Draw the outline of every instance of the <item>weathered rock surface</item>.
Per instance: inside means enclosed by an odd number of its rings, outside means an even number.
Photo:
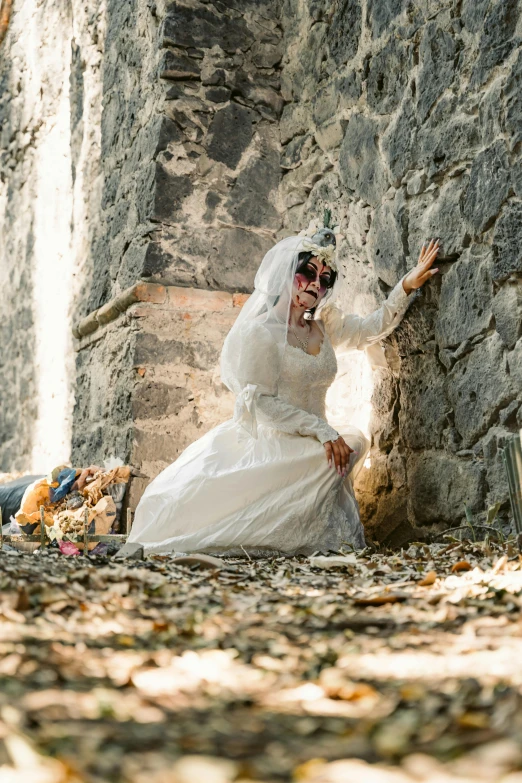
[[[371,533],[390,540],[411,528],[464,519],[464,503],[478,516],[491,503],[502,502],[500,514],[507,514],[507,493],[499,456],[502,439],[514,433],[519,425],[522,376],[518,370],[522,328],[521,206],[522,182],[520,76],[522,72],[520,42],[521,9],[515,0],[465,2],[374,2],[337,4],[331,23],[321,77],[318,81],[315,62],[308,67],[303,45],[317,4],[306,0],[292,0],[283,10],[287,53],[283,60],[283,82],[299,56],[299,91],[285,96],[283,193],[293,175],[314,153],[314,141],[334,164],[327,176],[339,184],[317,198],[317,181],[307,197],[305,179],[284,224],[291,228],[325,205],[332,205],[346,236],[341,251],[348,284],[343,294],[344,307],[367,313],[416,261],[423,243],[434,237],[441,237],[440,274],[420,295],[395,334],[389,339],[387,352],[395,382],[385,375],[373,375],[372,467],[363,469],[357,481],[360,502]],[[368,36],[359,26],[359,9],[363,10]],[[334,122],[345,132],[335,142]],[[325,126],[331,129],[326,146],[321,139]],[[290,17],[301,19],[299,27],[290,24]]]
[[[0,415],[0,467],[44,469],[68,458],[72,430],[73,460],[92,462],[114,454],[136,463],[151,478],[201,434],[230,415],[233,403],[219,382],[217,362],[222,341],[252,283],[261,258],[275,240],[301,229],[330,205],[346,236],[338,252],[347,279],[340,303],[348,310],[369,314],[417,259],[423,242],[441,237],[440,274],[422,290],[386,347],[391,369],[370,377],[340,378],[356,398],[357,424],[373,433],[372,467],[363,469],[357,481],[361,506],[373,535],[401,543],[431,524],[459,522],[467,505],[478,516],[497,501],[508,514],[499,453],[503,442],[522,424],[522,202],[521,12],[517,0],[410,0],[343,0],[334,4],[312,0],[152,3],[145,0],[111,0],[105,5],[73,1],[69,10],[24,4],[15,9],[0,63],[0,228],[5,243],[0,278],[7,295],[0,319],[2,403]],[[70,326],[111,302],[139,279],[172,287],[166,302],[134,303],[115,320],[100,323],[77,343],[75,371]],[[34,41],[41,41],[43,69],[35,72],[30,55]]]

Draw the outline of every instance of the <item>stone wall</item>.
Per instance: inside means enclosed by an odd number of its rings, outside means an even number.
[[[357,489],[369,531],[394,544],[461,520],[465,504],[478,521],[494,502],[507,515],[507,493],[499,453],[504,437],[520,426],[522,278],[520,244],[522,196],[520,75],[522,22],[516,0],[222,0],[66,2],[28,0],[14,9],[0,59],[0,230],[5,240],[0,275],[7,301],[0,315],[1,359],[0,468],[44,470],[70,457],[79,464],[116,456],[132,462],[150,479],[195,439],[231,414],[232,401],[218,380],[218,353],[263,255],[274,241],[304,227],[328,205],[342,225],[345,239],[340,251],[346,274],[343,307],[368,314],[416,260],[423,241],[435,235],[442,238],[441,274],[417,295],[402,325],[385,344],[391,370],[371,373],[362,355],[339,356],[340,376],[330,396],[331,410],[372,433],[371,465],[361,472]],[[146,481],[136,484],[136,500]]]
[[[281,87],[285,105],[281,120],[284,176],[280,187],[285,208],[285,229],[299,229],[327,203],[342,221],[346,239],[342,250],[347,276],[344,305],[361,313],[369,312],[417,259],[423,240],[441,237],[440,275],[418,294],[403,324],[387,343],[391,373],[374,374],[371,469],[363,471],[357,488],[368,526],[378,536],[394,542],[463,519],[465,504],[478,520],[488,506],[501,502],[501,514],[507,512],[507,491],[499,451],[505,437],[522,425],[521,319],[522,315],[522,254],[520,248],[522,198],[522,105],[520,95],[522,14],[517,0],[427,0],[340,0],[330,3],[307,0],[285,0],[282,17],[286,35]]]
[[[197,437],[232,414],[232,401],[218,381],[219,349],[236,313],[231,294],[251,291],[255,270],[264,252],[273,244],[282,225],[278,202],[280,176],[278,120],[283,106],[278,68],[283,52],[275,2],[159,3],[154,7],[155,33],[143,43],[149,63],[157,63],[144,74],[133,61],[129,80],[134,86],[129,96],[120,96],[116,77],[105,78],[101,144],[105,176],[101,222],[84,309],[85,317],[77,328],[77,392],[73,436],[73,458],[80,462],[101,460],[114,454],[131,462],[152,478]],[[135,319],[130,309],[107,329],[101,328],[123,290],[140,279],[169,288],[168,307],[158,302],[153,316]],[[124,42],[114,39],[116,51],[132,52]],[[136,118],[136,132],[130,132],[129,116]],[[216,291],[215,298],[204,299],[205,291]]]

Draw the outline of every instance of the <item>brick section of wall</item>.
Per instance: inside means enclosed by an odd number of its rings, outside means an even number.
[[[77,341],[78,364],[83,391],[75,409],[73,443],[76,460],[80,463],[105,459],[113,455],[125,457],[148,478],[133,479],[131,505],[135,504],[148,482],[179,455],[183,449],[214,426],[231,417],[233,412],[233,397],[220,381],[219,360],[222,343],[246,297],[241,294],[140,283],[137,287],[140,301],[132,302],[112,320]]]

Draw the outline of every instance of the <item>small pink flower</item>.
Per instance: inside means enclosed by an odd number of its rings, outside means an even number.
[[[61,553],[67,556],[76,556],[80,554],[80,550],[77,548],[73,542],[64,540],[60,540],[58,545]]]

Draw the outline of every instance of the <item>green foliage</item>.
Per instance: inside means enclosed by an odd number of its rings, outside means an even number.
[[[464,508],[467,523],[471,529],[473,541],[476,542],[476,538],[475,531],[473,523],[473,516],[471,511],[467,506],[465,503]]]
[[[488,508],[486,520],[486,525],[492,525],[496,517],[501,506],[501,503],[497,503]]]
[[[324,211],[323,224],[325,228],[333,228],[331,224],[332,213],[330,208],[325,208]]]

